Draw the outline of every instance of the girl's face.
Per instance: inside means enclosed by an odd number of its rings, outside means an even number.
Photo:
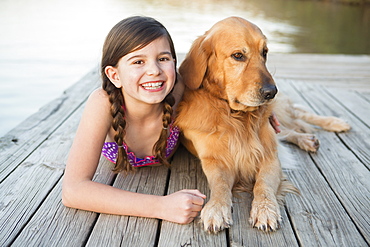
[[[153,41],[142,49],[130,53],[122,57],[119,61],[117,67],[107,66],[105,70],[108,77],[117,88],[122,88],[123,93],[126,103],[129,101],[136,103],[156,104],[162,102],[172,89],[174,85],[176,77],[175,62],[172,56],[169,44],[164,36]]]

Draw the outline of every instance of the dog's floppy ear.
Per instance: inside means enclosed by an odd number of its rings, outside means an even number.
[[[205,35],[201,36],[195,40],[191,47],[189,52],[186,56],[184,60],[179,68],[179,72],[181,75],[186,86],[193,90],[199,88],[201,85],[204,77],[207,70],[208,59],[210,55],[209,38],[206,33]]]

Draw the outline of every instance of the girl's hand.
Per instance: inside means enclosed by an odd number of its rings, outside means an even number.
[[[181,224],[187,224],[193,221],[195,217],[197,217],[203,206],[206,196],[197,190],[182,190],[163,197],[162,204],[163,209],[161,214],[162,216],[161,218],[169,221]]]
[[[281,132],[280,127],[279,129],[280,124],[275,113],[273,111],[271,115],[269,118],[270,123],[274,129],[276,133],[277,134]]]

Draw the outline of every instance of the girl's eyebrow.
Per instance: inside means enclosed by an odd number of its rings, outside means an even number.
[[[162,52],[158,55],[168,55],[172,56],[172,53],[168,51],[163,51],[165,52]]]
[[[132,59],[147,57],[147,55],[143,54],[139,54],[135,55],[131,57],[128,58],[127,61],[134,60]],[[158,55],[158,56],[165,55],[171,55],[172,57],[172,53],[168,51],[162,51],[164,52],[160,52]]]

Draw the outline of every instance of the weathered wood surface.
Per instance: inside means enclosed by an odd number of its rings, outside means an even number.
[[[62,96],[51,102],[39,110],[39,112],[31,116],[4,136],[0,138],[0,149],[1,153],[0,160],[0,183],[27,157],[55,131],[74,112],[86,100],[88,96],[100,83],[97,69],[94,69],[77,83],[64,92]]]
[[[306,54],[305,54],[269,54],[268,68],[276,79],[290,79],[297,81],[314,84],[315,85],[323,85],[330,89],[333,88],[339,88],[347,90],[357,89],[355,91],[365,92],[369,92],[370,83],[369,79],[370,75],[370,56],[365,55],[361,56],[339,55]]]
[[[302,196],[288,195],[286,207],[282,208],[283,226],[277,232],[266,234],[250,227],[248,220],[252,197],[247,193],[242,193],[239,198],[234,198],[233,214],[234,226],[216,235],[206,233],[197,220],[187,225],[180,225],[156,219],[108,215],[67,208],[61,204],[61,185],[66,159],[87,97],[91,91],[99,85],[98,73],[94,70],[69,89],[59,98],[50,103],[0,139],[0,246],[368,246],[370,242],[370,109],[370,56],[316,55],[300,54],[280,55],[270,55],[269,68],[275,76],[280,91],[290,95],[293,100],[319,114],[336,116],[346,119],[353,127],[348,133],[333,133],[317,130],[322,147],[316,154],[308,154],[291,145],[287,145],[296,159],[296,167],[284,170],[289,178],[301,191]],[[125,176],[112,174],[111,165],[103,157],[93,180],[127,190],[158,195],[164,195],[183,189],[198,189],[209,196],[209,189],[198,160],[189,154],[184,148],[180,147],[173,159],[171,168],[161,167],[147,167],[140,169],[138,173]]]

